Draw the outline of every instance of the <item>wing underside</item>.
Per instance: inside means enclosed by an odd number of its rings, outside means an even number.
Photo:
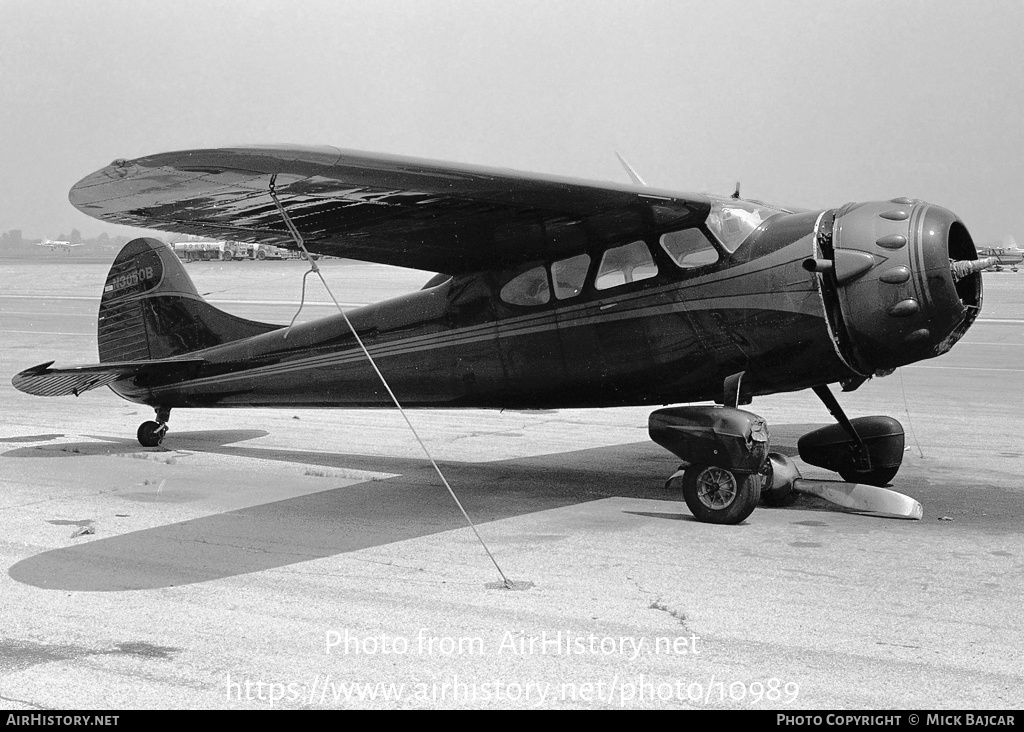
[[[80,181],[71,189],[70,200],[83,213],[114,223],[233,240],[295,246],[269,192],[273,178],[279,198],[311,252],[439,272],[460,273],[579,253],[604,244],[703,219],[709,206],[706,196],[673,193],[385,155],[326,148],[305,148],[283,146],[185,151],[117,161]]]

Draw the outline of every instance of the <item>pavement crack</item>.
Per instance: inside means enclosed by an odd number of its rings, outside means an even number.
[[[649,605],[649,609],[651,609],[666,613],[677,620],[686,630],[689,630],[685,613],[670,607],[662,602],[660,597],[658,597]]]
[[[690,630],[687,623],[688,618],[684,612],[674,608],[662,601],[661,595],[656,595],[652,592],[642,587],[637,581],[630,578],[636,588],[641,594],[645,595],[649,598],[653,598],[647,608],[665,613],[674,618],[688,633]]]
[[[83,494],[74,492],[65,494],[50,496],[40,499],[17,504],[0,505],[0,511],[4,511],[56,502],[66,503],[69,499],[80,498]],[[114,493],[125,489],[122,488],[112,488],[110,489],[102,489],[97,491],[84,494],[87,496],[97,496]]]
[[[398,569],[402,569],[413,572],[422,572],[426,571],[423,567],[403,564],[389,560],[381,560],[362,557],[349,557],[355,561],[387,567],[393,567]]]
[[[31,702],[31,701],[19,699],[2,695],[0,695],[0,700],[17,704],[22,704],[37,709],[51,711],[56,709]]]

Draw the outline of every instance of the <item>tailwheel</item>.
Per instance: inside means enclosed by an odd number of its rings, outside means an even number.
[[[154,421],[148,421],[141,424],[137,432],[137,437],[140,444],[146,447],[155,447],[160,445],[168,429],[167,424]]]
[[[757,473],[736,473],[720,467],[708,465],[692,465],[684,472],[682,486],[684,500],[694,517],[703,522],[722,524],[738,524],[750,515],[759,502],[763,477]]]

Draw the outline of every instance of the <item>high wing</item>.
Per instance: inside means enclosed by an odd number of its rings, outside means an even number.
[[[693,224],[706,218],[710,203],[706,196],[628,187],[326,147],[273,146],[192,150],[117,161],[78,182],[69,193],[72,204],[88,215],[114,223],[217,238],[295,247],[269,192],[272,179],[279,198],[311,252],[451,274],[495,268],[545,258],[572,256],[613,241],[627,240],[654,229]]]
[[[131,377],[153,381],[161,381],[188,374],[191,370],[205,362],[201,359],[170,359],[117,362],[62,368],[52,368],[53,361],[24,370],[13,377],[12,384],[20,391],[38,396],[77,396],[83,392],[111,384],[117,381]]]

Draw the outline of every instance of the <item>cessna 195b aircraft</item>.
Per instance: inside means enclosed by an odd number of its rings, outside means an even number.
[[[203,300],[171,249],[154,238],[133,239],[116,257],[103,289],[98,318],[99,365],[54,368],[51,362],[20,372],[12,381],[19,390],[43,396],[69,395],[106,385],[123,398],[152,406],[157,417],[137,430],[140,443],[156,447],[164,437],[171,409],[186,407],[372,407],[392,404],[366,355],[371,355],[404,405],[416,407],[561,408],[665,405],[715,400],[724,406],[671,407],[653,412],[649,427],[652,438],[684,459],[683,496],[698,520],[738,524],[760,501],[786,502],[793,482],[778,479],[779,457],[769,457],[765,420],[739,407],[758,395],[812,389],[839,422],[800,438],[800,457],[859,484],[886,485],[903,460],[903,430],[889,417],[846,418],[828,385],[854,390],[870,378],[948,351],[976,319],[982,303],[981,263],[965,225],[949,210],[910,198],[847,205],[822,211],[795,211],[742,199],[582,181],[323,147],[276,146],[183,151],[114,162],[74,185],[69,198],[80,211],[109,222],[228,240],[264,243],[440,273],[417,292],[291,328],[250,321],[220,311]]]

